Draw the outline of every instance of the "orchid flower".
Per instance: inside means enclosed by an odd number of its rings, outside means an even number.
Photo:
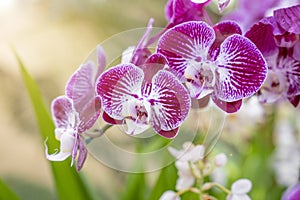
[[[232,184],[231,189],[231,194],[227,196],[226,200],[251,200],[251,199],[247,194],[251,189],[252,188],[252,184],[250,180],[246,179],[239,179]]]
[[[195,181],[196,178],[195,178],[194,174],[197,170],[195,166],[194,167],[195,163],[203,159],[204,158],[205,148],[203,145],[194,145],[189,142],[187,142],[183,144],[183,149],[181,150],[177,150],[171,147],[168,148],[169,152],[176,158],[178,159],[175,163],[175,165],[178,170],[178,178],[176,184],[176,190],[183,190],[189,188],[194,185]],[[193,172],[191,168],[195,168]]]
[[[191,98],[200,99],[210,94],[213,101],[223,110],[229,113],[236,112],[240,107],[243,98],[249,97],[257,92],[265,80],[267,71],[266,62],[261,53],[253,43],[247,38],[240,35],[241,31],[238,25],[233,22],[221,22],[212,28],[204,22],[191,21],[176,26],[167,31],[158,42],[157,52],[165,56],[168,61],[170,69],[182,82],[186,84],[190,92]]]
[[[56,127],[55,130],[55,135],[58,140],[60,140],[60,152],[49,155],[48,150],[46,145],[46,156],[48,160],[55,161],[62,161],[71,155],[72,159],[72,165],[76,158],[79,150],[78,160],[76,166],[78,171],[82,168],[87,156],[87,151],[84,140],[81,136],[81,134],[90,129],[94,125],[100,114],[101,108],[101,102],[100,97],[95,95],[95,82],[97,78],[103,70],[106,62],[103,50],[99,45],[98,47],[98,66],[89,61],[81,65],[79,69],[71,76],[66,86],[65,96],[60,96],[53,100],[52,105],[52,116]]]
[[[284,192],[282,197],[281,200],[295,200],[299,199],[300,195],[300,183],[298,183],[290,187]]]
[[[193,20],[199,21],[204,19],[204,7],[209,4],[211,0],[182,0],[169,0],[166,5],[165,8],[165,15],[169,23],[166,28],[170,28],[181,23],[189,21],[195,21]]]
[[[274,16],[267,18],[265,18],[255,25],[247,32],[245,36],[252,40],[262,52],[266,59],[268,65],[269,71],[266,81],[261,90],[259,91],[258,96],[261,102],[273,103],[282,99],[288,99],[295,107],[299,104],[300,86],[300,42],[299,38],[300,34],[300,5],[277,10],[274,11]]]
[[[159,134],[165,137],[170,138],[175,137],[180,126],[186,118],[189,112],[191,105],[190,98],[187,90],[173,74],[163,69],[166,64],[166,60],[162,55],[154,54],[140,68],[131,63],[120,64],[105,71],[100,77],[97,82],[97,86],[96,90],[97,94],[101,96],[104,113],[103,114],[103,119],[110,124],[122,124],[125,132],[131,135],[139,134],[151,127]]]
[[[162,195],[159,200],[179,200],[181,199],[179,195],[176,194],[176,192],[169,190],[167,191],[165,191]]]

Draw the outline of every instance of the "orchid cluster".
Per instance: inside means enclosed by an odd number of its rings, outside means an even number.
[[[191,192],[197,194],[199,197],[199,199],[217,199],[208,193],[208,191],[215,187],[219,189],[227,194],[227,200],[244,199],[251,199],[247,194],[252,189],[252,184],[250,180],[246,179],[239,179],[233,183],[230,190],[225,187],[217,182],[205,182],[205,178],[212,178],[212,175],[217,168],[221,168],[226,165],[227,160],[227,156],[223,153],[217,154],[212,161],[205,157],[205,147],[202,145],[195,145],[189,142],[183,144],[183,149],[179,150],[170,147],[169,150],[172,155],[178,160],[175,163],[175,165],[178,170],[178,177],[176,187],[177,192],[169,190],[164,193],[159,200],[180,200],[180,196],[187,192]]]
[[[192,102],[199,102],[200,107],[205,107],[208,103],[202,104],[209,101],[225,113],[235,113],[239,111],[244,100],[254,96],[262,103],[275,103],[286,99],[297,108],[300,100],[300,5],[281,8],[274,11],[271,17],[264,17],[267,10],[282,4],[280,0],[270,2],[256,15],[247,15],[247,19],[242,18],[245,9],[253,9],[254,3],[244,0],[239,1],[240,12],[224,15],[224,19],[214,25],[205,8],[210,4],[212,0],[168,0],[165,9],[165,15],[168,22],[164,29],[156,35],[150,37],[153,23],[153,18],[149,21],[146,31],[135,47],[131,47],[124,51],[121,63],[107,69],[105,53],[101,46],[97,47],[97,63],[89,61],[81,65],[77,71],[72,75],[66,86],[65,95],[55,98],[52,103],[52,115],[56,126],[55,133],[56,138],[61,142],[60,151],[50,155],[46,147],[47,160],[56,161],[62,161],[71,155],[73,164],[77,157],[77,170],[81,169],[87,156],[86,141],[86,136],[91,136],[90,131],[99,117],[109,125],[118,125],[127,135],[134,135],[139,134],[150,128],[160,136],[171,139],[176,137],[179,133],[179,129],[188,116],[191,109],[200,109],[192,107]],[[228,158],[223,154],[216,156],[213,164],[204,159],[205,146],[193,145],[189,143],[184,145],[184,149],[180,151],[170,148],[170,153],[178,159],[175,164],[178,170],[178,178],[176,186],[177,192],[168,191],[160,199],[179,199],[179,195],[187,191],[195,192],[205,199],[214,199],[205,192],[216,186],[228,194],[227,199],[250,199],[247,194],[251,188],[251,182],[246,179],[241,179],[232,185],[231,191],[214,182],[204,183],[203,178],[211,175],[214,168],[223,166]],[[218,0],[218,6],[221,13],[228,5],[230,0]],[[94,131],[93,137],[101,136],[106,129]],[[153,43],[157,46],[154,51],[149,48]]]

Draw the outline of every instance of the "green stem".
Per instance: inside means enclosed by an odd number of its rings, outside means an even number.
[[[85,133],[85,134],[87,137],[85,141],[87,145],[88,144],[95,138],[102,136],[109,128],[113,126],[114,125],[108,124],[106,124],[103,128],[96,131],[96,134],[94,133],[95,134],[91,133]]]
[[[233,193],[228,189],[221,185],[215,182],[211,182],[206,184],[210,184],[212,189],[213,186],[215,186],[222,190],[223,191],[228,194],[229,194]]]

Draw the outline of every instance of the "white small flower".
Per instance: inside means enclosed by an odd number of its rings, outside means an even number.
[[[227,156],[223,153],[219,153],[221,154],[216,155],[214,161],[214,162],[217,167],[221,167],[225,166],[225,165],[227,162]]]
[[[248,179],[239,179],[233,183],[231,187],[231,192],[233,192],[229,195],[228,195],[226,199],[229,200],[251,200],[251,198],[246,194],[251,191],[252,185],[252,184],[250,180]]]
[[[203,145],[194,145],[190,142],[187,142],[183,144],[183,149],[179,150],[177,150],[171,147],[168,148],[169,152],[176,158],[180,161],[185,162],[189,161],[192,162],[196,162],[204,158],[205,148]]]
[[[164,192],[162,196],[161,196],[159,200],[180,200],[180,197],[173,191],[169,190],[165,192]]]

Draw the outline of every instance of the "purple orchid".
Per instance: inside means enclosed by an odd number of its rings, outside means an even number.
[[[204,22],[191,21],[176,26],[167,31],[158,42],[157,52],[163,55],[167,58],[171,71],[183,82],[187,85],[192,98],[200,99],[210,94],[212,99],[220,108],[229,113],[236,112],[241,106],[242,99],[250,96],[257,92],[266,78],[267,69],[265,61],[261,53],[253,43],[247,38],[240,35],[241,31],[238,25],[233,22],[222,22],[218,24],[213,28]]]
[[[244,35],[254,42],[261,51],[265,57],[268,65],[269,70],[266,82],[264,84],[258,94],[261,102],[273,103],[282,99],[288,99],[295,107],[299,104],[300,86],[300,42],[299,38],[300,34],[300,5],[281,9],[274,11],[274,16],[262,19],[259,23],[256,24]]]
[[[166,5],[165,10],[165,15],[169,23],[166,28],[170,28],[181,23],[189,21],[194,21],[194,20],[198,21],[203,20],[205,15],[204,11],[204,7],[209,4],[212,0],[193,0],[195,1],[187,0],[169,0]]]
[[[241,27],[243,31],[248,31],[251,26],[256,23],[264,17],[269,16],[270,16],[269,13],[273,10],[277,8],[283,8],[299,4],[300,2],[299,0],[264,0],[262,4],[260,0],[251,0],[253,1],[245,0],[241,0],[237,1],[237,6],[235,10],[236,11],[231,12],[223,17],[223,19],[228,20],[233,20],[237,22]]]
[[[97,82],[97,94],[101,96],[104,113],[103,114],[103,119],[110,124],[122,124],[125,132],[131,135],[138,134],[146,130],[151,126],[159,134],[167,138],[172,138],[177,135],[179,127],[188,115],[191,104],[189,95],[187,90],[173,74],[163,69],[166,64],[166,60],[162,55],[154,54],[148,58],[144,65],[138,67],[131,63],[121,64],[109,69],[100,76]]]
[[[289,188],[284,192],[282,198],[281,196],[281,200],[296,200],[300,198],[300,183],[298,183],[293,186]]]
[[[98,52],[98,67],[93,62],[89,61],[81,65],[79,69],[71,76],[66,86],[65,96],[60,96],[53,100],[52,105],[52,114],[55,125],[55,136],[61,142],[60,147],[60,152],[49,155],[47,147],[46,148],[46,156],[48,160],[55,161],[62,161],[71,155],[72,159],[72,165],[76,158],[79,150],[79,153],[76,168],[78,171],[82,168],[87,156],[87,151],[84,140],[81,136],[81,134],[90,129],[96,123],[101,111],[101,101],[100,97],[95,95],[95,82],[99,75],[104,70],[106,61],[102,47],[98,46],[97,48]]]

